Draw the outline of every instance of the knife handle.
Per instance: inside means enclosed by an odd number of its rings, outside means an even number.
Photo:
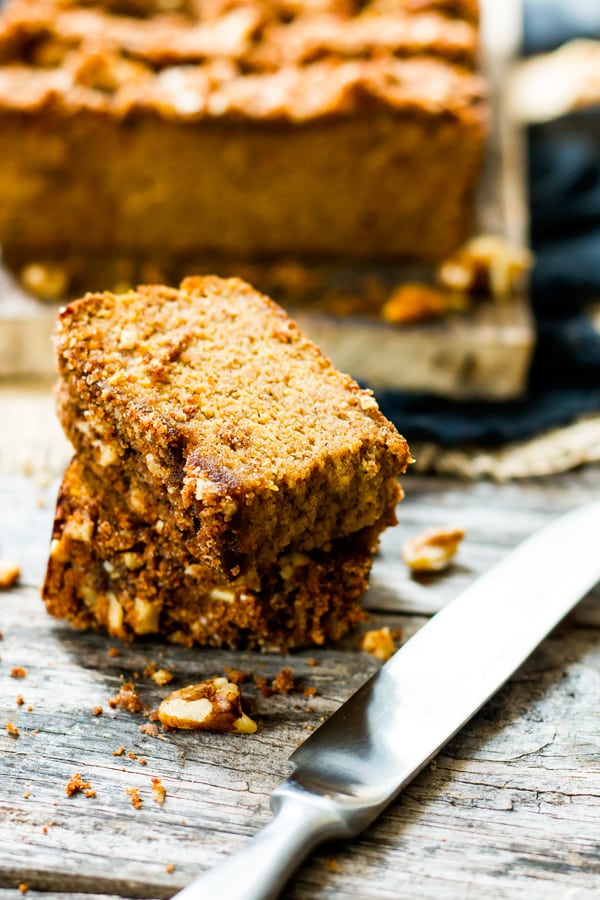
[[[348,836],[348,830],[326,799],[310,795],[287,782],[275,790],[270,801],[275,815],[262,829],[236,852],[205,874],[201,875],[175,896],[172,900],[275,900],[294,871],[317,845],[331,838]]]

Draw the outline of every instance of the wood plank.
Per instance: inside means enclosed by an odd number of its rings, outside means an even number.
[[[374,670],[376,663],[350,640],[337,647],[295,654],[290,657],[179,648],[147,640],[122,649],[118,658],[107,655],[113,640],[78,632],[47,617],[37,594],[47,551],[55,483],[42,487],[29,477],[0,477],[0,556],[14,556],[23,566],[22,586],[1,596],[0,726],[11,720],[21,729],[17,739],[0,730],[0,884],[8,890],[23,881],[47,900],[71,897],[79,892],[108,896],[167,897],[196,874],[236,848],[268,818],[268,793],[287,771],[286,759],[297,744]],[[297,900],[335,898],[578,897],[596,896],[600,878],[600,720],[596,706],[600,683],[600,629],[564,625],[553,634],[513,679],[364,836],[350,844],[327,846],[305,865],[284,896]],[[369,599],[373,615],[372,625],[402,626],[407,639],[426,619],[400,612],[406,600],[394,601],[397,577],[414,606],[427,596],[430,610],[441,605],[518,541],[554,515],[600,493],[600,468],[594,467],[564,477],[519,485],[466,484],[408,476],[400,525],[386,536]],[[272,677],[288,663],[303,684],[317,687],[317,696],[262,697],[252,686],[245,688],[260,730],[253,736],[170,734],[160,741],[138,731],[143,718],[107,706],[122,680],[141,672],[149,659],[176,671],[175,687],[233,666]],[[400,539],[424,525],[452,522],[466,525],[468,534],[457,567],[426,584],[412,581],[396,560]],[[77,770],[92,783],[97,798],[65,797],[64,785]],[[140,675],[140,696],[153,708],[166,691]],[[151,776],[159,776],[168,791],[164,807],[151,801]],[[132,807],[125,788],[137,787],[144,803],[140,811]],[[10,678],[11,667],[22,665],[28,670],[24,680]],[[121,744],[139,757],[112,756]],[[102,716],[92,715],[96,704],[104,707]],[[308,657],[316,657],[321,665],[309,666]],[[598,591],[589,602],[598,607]]]

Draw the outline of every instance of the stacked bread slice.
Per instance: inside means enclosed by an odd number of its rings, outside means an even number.
[[[395,521],[395,508],[401,494],[397,479],[411,458],[405,441],[379,411],[371,394],[337,371],[278,306],[241,281],[208,277],[188,279],[177,289],[149,285],[124,294],[90,294],[60,311],[56,342],[60,376],[58,414],[76,452],[61,486],[43,595],[50,612],[80,627],[99,627],[120,638],[158,632],[173,641],[218,646],[289,649],[341,638],[362,616],[360,604],[381,530]]]

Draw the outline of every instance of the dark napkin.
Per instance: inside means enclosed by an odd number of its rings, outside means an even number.
[[[600,298],[600,110],[530,128],[528,138],[528,153],[531,242],[536,259],[531,289],[538,338],[525,399],[500,403],[450,401],[432,395],[377,391],[381,409],[411,441],[432,441],[448,447],[471,443],[491,447],[531,437],[546,429],[567,424],[582,414],[600,412],[600,337],[582,311],[586,301]],[[579,34],[600,36],[600,0],[527,0],[525,8],[526,51],[548,50]]]

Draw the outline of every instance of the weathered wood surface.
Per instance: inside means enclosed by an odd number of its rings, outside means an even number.
[[[21,587],[0,596],[0,711],[0,886],[0,900],[14,896],[21,881],[48,900],[128,896],[164,898],[239,845],[269,818],[268,793],[286,773],[286,759],[300,741],[374,670],[376,663],[349,641],[340,647],[282,657],[184,649],[147,641],[122,649],[119,658],[107,655],[113,640],[77,632],[46,617],[37,595],[47,549],[55,483],[41,488],[34,479],[17,476],[0,478],[0,557],[16,558],[24,568]],[[600,593],[597,589],[570,620],[554,633],[496,697],[366,833],[352,843],[325,847],[304,866],[284,896],[294,900],[334,898],[576,898],[597,896],[600,889]],[[367,599],[374,625],[402,626],[405,639],[434,611],[529,533],[560,512],[600,494],[600,469],[596,467],[547,481],[503,486],[408,478],[400,525],[386,535]],[[287,663],[304,685],[317,687],[317,696],[264,697],[245,687],[260,729],[255,736],[171,734],[158,741],[139,732],[141,717],[107,707],[121,680],[141,671],[150,659],[176,671],[176,686],[231,665],[272,677]],[[457,523],[467,528],[467,537],[453,570],[426,583],[410,579],[397,557],[401,540],[424,525]],[[91,783],[97,798],[65,797],[64,785],[77,770]],[[138,681],[141,698],[154,708],[165,691],[141,676]],[[159,775],[168,792],[164,807],[152,802],[150,777]],[[124,789],[137,786],[144,805],[135,811]],[[148,763],[111,755],[121,745]],[[18,681],[9,676],[12,666],[25,666],[28,677]],[[3,728],[7,720],[20,727],[19,738],[10,737]],[[105,708],[102,717],[92,715],[97,704]],[[309,655],[320,660],[317,668],[307,664]],[[26,703],[15,705],[19,692]]]

